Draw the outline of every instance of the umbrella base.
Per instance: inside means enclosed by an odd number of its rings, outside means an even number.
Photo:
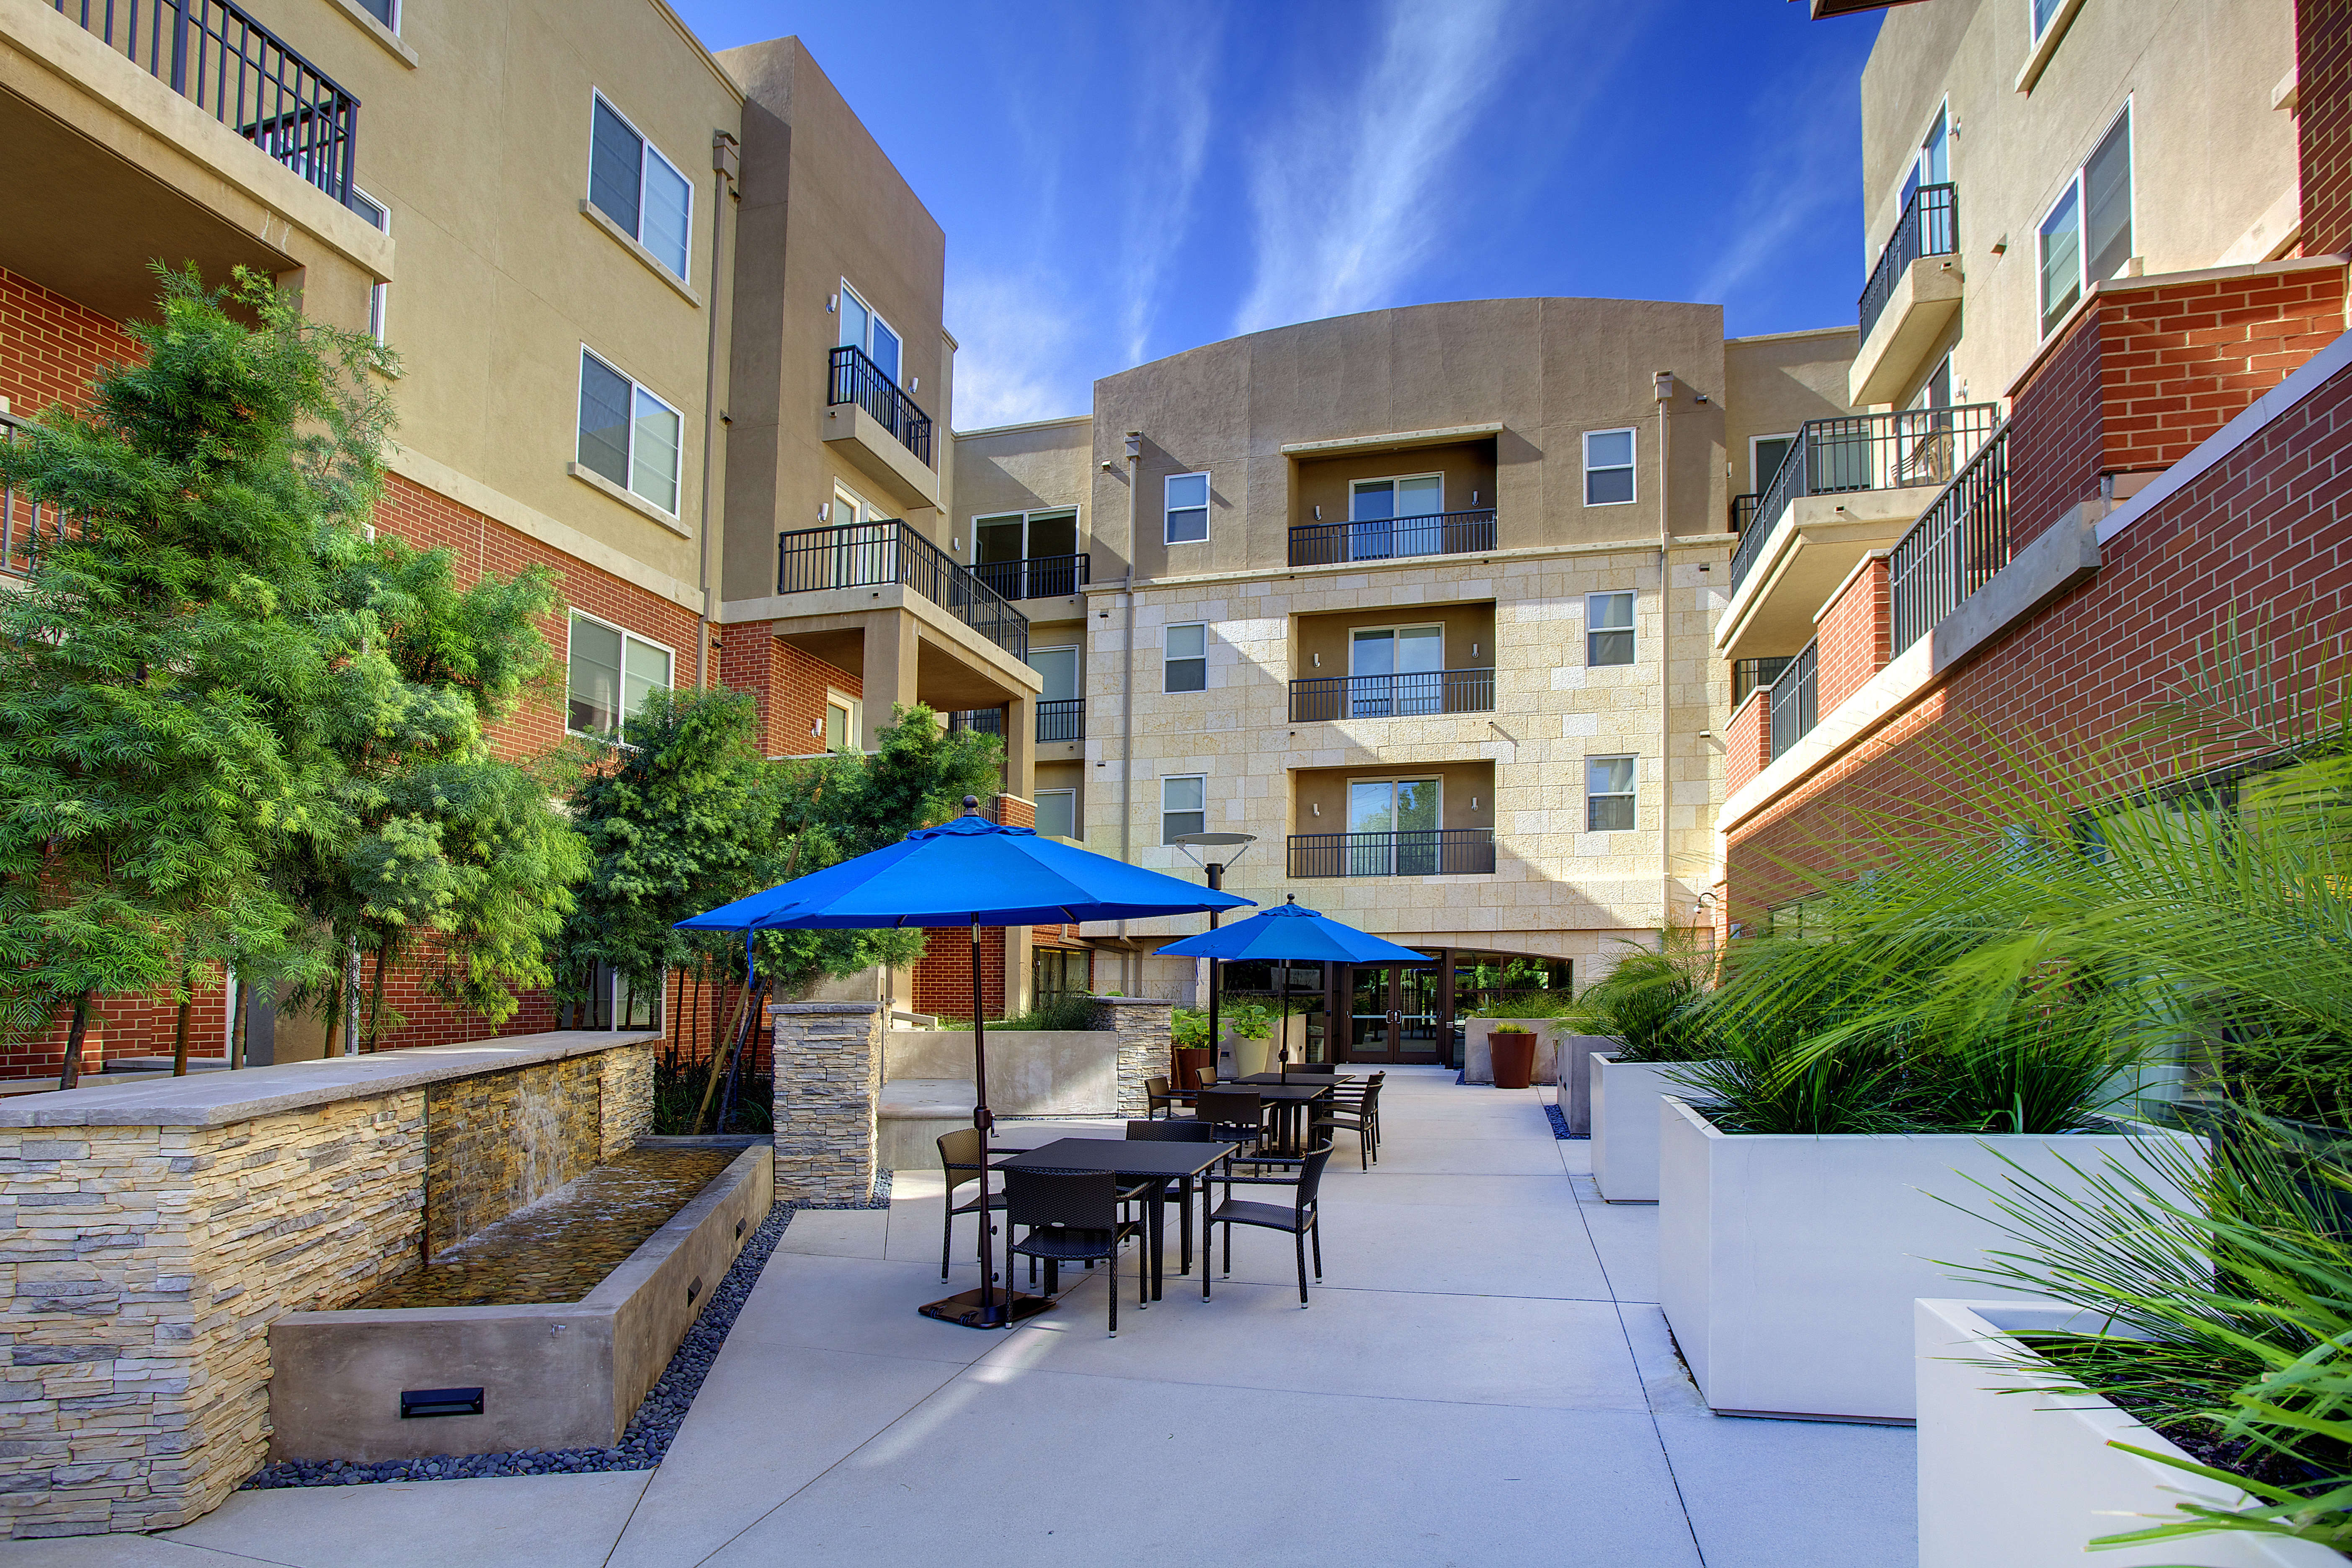
[[[1018,1321],[1049,1310],[1054,1304],[1050,1297],[1014,1292],[1000,1288],[989,1293],[994,1298],[992,1310],[983,1318],[982,1291],[975,1289],[919,1307],[920,1315],[970,1328],[996,1329],[1007,1326],[1008,1305],[1010,1321]]]

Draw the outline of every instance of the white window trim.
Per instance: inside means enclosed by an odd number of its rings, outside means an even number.
[[[574,605],[567,605],[566,636],[564,654],[567,679],[564,708],[565,733],[610,744],[620,744],[619,729],[630,715],[625,710],[627,643],[632,640],[661,651],[668,660],[670,679],[663,689],[677,690],[677,649],[640,635],[627,627]],[[615,733],[607,735],[572,729],[569,717],[570,696],[569,691],[570,641],[572,620],[575,616],[619,634],[623,639],[622,662],[619,673],[623,689],[615,694],[619,706]]]
[[[385,321],[387,318],[389,281],[377,280],[372,284],[370,295],[370,324],[373,341],[380,344],[386,342]],[[354,183],[352,192],[383,216],[375,226],[383,234],[390,237],[390,212],[388,205],[380,201]]]
[[[1213,531],[1209,525],[1213,509],[1213,483],[1209,470],[1196,470],[1163,476],[1162,521],[1162,545],[1207,543],[1210,540]],[[1203,481],[1202,524],[1203,531],[1200,539],[1178,541],[1168,537],[1170,514],[1175,510],[1171,502],[1169,488],[1177,479],[1201,478]],[[1188,507],[1181,510],[1195,510]]]
[[[847,731],[845,751],[856,752],[862,751],[862,700],[828,686],[824,704],[824,708],[841,707],[848,715],[845,728]],[[824,720],[821,717],[818,722],[818,731],[812,738],[826,741],[824,727]]]
[[[2084,178],[2088,162],[2120,122],[2125,126],[2126,167],[2129,179],[2130,221],[2135,255],[2141,242],[2137,208],[2139,187],[2137,154],[2137,123],[2133,112],[2135,94],[2126,94],[2123,105],[2100,128],[2074,164],[2073,173],[2040,211],[2033,230],[2037,327],[2042,326],[2041,269],[2043,226],[2072,194],[2076,205],[2077,234],[2077,289],[2074,303],[2039,334],[2037,343],[2047,343],[2081,309],[2095,283],[2110,280],[2090,279],[2089,209]],[[2063,18],[2051,29],[2059,31]]]
[[[1583,791],[1587,807],[1584,833],[1614,833],[1638,830],[1640,790],[1640,753],[1595,753],[1586,755]],[[1626,799],[1633,803],[1636,826],[1627,828],[1597,828],[1591,826],[1591,803],[1599,799]],[[1622,761],[1630,761],[1633,787],[1624,792],[1596,792],[1591,789],[1591,764],[1597,762]]]
[[[1167,817],[1171,814],[1167,803],[1166,787],[1170,782],[1190,779],[1199,782],[1202,786],[1200,814],[1202,824],[1202,831],[1207,830],[1209,803],[1205,773],[1186,773],[1172,775],[1160,775],[1160,847],[1172,847],[1167,829]]]
[[[686,251],[684,270],[675,274],[680,282],[688,282],[694,270],[693,247],[697,195],[695,183],[675,162],[663,153],[656,142],[600,89],[591,87],[593,100],[605,107],[640,139],[643,153],[659,159],[683,183],[688,196],[684,227]],[[640,157],[637,230],[627,237],[657,263],[664,274],[671,271],[667,262],[644,244],[643,223],[646,211],[646,168]],[[585,199],[593,205],[594,143],[593,109]],[[617,230],[620,226],[609,213],[604,215]]]
[[[1591,591],[1585,595],[1584,616],[1586,668],[1635,668],[1640,664],[1643,642],[1639,631],[1639,594],[1637,590]],[[1596,665],[1592,658],[1592,637],[1600,632],[1626,632],[1633,637],[1633,659],[1627,665]],[[1629,599],[1632,611],[1632,624],[1624,627],[1600,627],[1594,622],[1594,601],[1621,596]]]
[[[576,377],[573,407],[575,418],[575,438],[572,467],[577,475],[593,483],[611,484],[608,479],[579,462],[579,408],[586,360],[591,358],[629,384],[631,395],[627,423],[628,439],[625,461],[631,482],[617,488],[645,508],[677,525],[682,521],[682,511],[672,511],[634,489],[636,425],[635,401],[637,392],[651,397],[679,419],[679,439],[671,477],[682,510],[686,498],[683,482],[689,431],[682,405],[637,380],[612,361],[583,342],[581,370]]]
[[[1580,449],[1582,460],[1580,498],[1582,506],[1594,507],[1637,504],[1639,498],[1639,457],[1637,427],[1624,426],[1588,430],[1582,433]],[[1632,438],[1633,448],[1631,459],[1626,465],[1604,465],[1597,471],[1612,472],[1622,467],[1632,482],[1633,493],[1622,501],[1593,501],[1590,500],[1590,479],[1596,470],[1591,459],[1591,443],[1594,437],[1623,434]]]
[[[1353,507],[1359,485],[1387,483],[1392,487],[1400,482],[1425,479],[1437,480],[1439,495],[1439,511],[1428,514],[1409,514],[1412,516],[1445,516],[1444,488],[1444,474],[1440,470],[1386,476],[1367,476],[1348,480],[1348,501],[1349,521],[1374,522],[1409,520],[1401,518],[1360,520],[1354,517]]]
[[[844,278],[838,283],[840,292],[857,302],[866,315],[867,325],[866,342],[852,344],[872,363],[871,330],[877,322],[890,332],[899,344],[899,368],[894,384],[907,386],[907,354],[908,342],[906,336],[879,311],[871,305],[870,301]],[[908,386],[910,392],[917,389]]]
[[[1206,677],[1211,642],[1210,623],[1204,622],[1167,623],[1162,628],[1162,694],[1189,696],[1207,689]],[[1202,687],[1172,692],[1166,685],[1169,666],[1173,660],[1167,634],[1172,630],[1196,626],[1202,629],[1202,652],[1199,656],[1184,655],[1186,661],[1197,656],[1202,663]]]
[[[1748,440],[1751,484],[1759,496],[1774,476],[1761,471],[1757,450],[1763,442],[1780,440],[1794,443],[1800,431],[1752,435]]]
[[[822,505],[821,521],[835,526],[852,526],[863,521],[882,521],[873,515],[875,506],[861,494],[846,485],[835,480],[833,487],[833,497]],[[858,516],[846,519],[836,516],[837,503],[845,500],[857,510]]]
[[[1029,667],[1035,668],[1034,658],[1037,654],[1068,652],[1073,656],[1074,683],[1076,689],[1069,698],[1045,698],[1041,693],[1036,701],[1083,700],[1085,697],[1085,655],[1083,643],[1072,643],[1034,646],[1030,648]]]

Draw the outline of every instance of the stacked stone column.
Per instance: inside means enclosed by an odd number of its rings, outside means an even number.
[[[1118,1115],[1140,1119],[1148,1114],[1147,1079],[1169,1075],[1172,1065],[1172,1003],[1154,999],[1099,995],[1089,998],[1095,1005],[1090,1027],[1118,1035],[1117,1071]]]
[[[882,1085],[885,1007],[879,1003],[784,1003],[770,1006],[773,1046],[774,1187],[776,1200],[848,1205],[871,1201],[877,1173],[877,1114]]]

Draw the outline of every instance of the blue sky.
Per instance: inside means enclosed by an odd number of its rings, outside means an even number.
[[[1093,379],[1161,355],[1261,327],[1401,304],[1519,294],[1720,300],[1735,335],[1853,321],[1863,272],[1857,79],[1877,26],[1872,16],[1813,24],[1789,0],[1279,0],[1010,5],[959,0],[799,7],[762,0],[671,0],[714,49],[796,31],[948,232],[947,326],[961,341],[953,424],[962,429],[1088,411]]]

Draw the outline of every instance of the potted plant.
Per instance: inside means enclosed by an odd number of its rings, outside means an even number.
[[[1494,1088],[1519,1090],[1532,1086],[1538,1037],[1536,1031],[1518,1022],[1507,1022],[1496,1026],[1489,1033]]]
[[[1659,1098],[1676,1087],[1669,1075],[1685,1066],[1717,1055],[1700,1007],[1712,978],[1713,957],[1686,929],[1660,931],[1654,950],[1629,942],[1612,970],[1580,994],[1577,1024],[1612,1047],[1588,1054],[1585,1070],[1595,1182],[1605,1202],[1655,1203],[1658,1195]]]

